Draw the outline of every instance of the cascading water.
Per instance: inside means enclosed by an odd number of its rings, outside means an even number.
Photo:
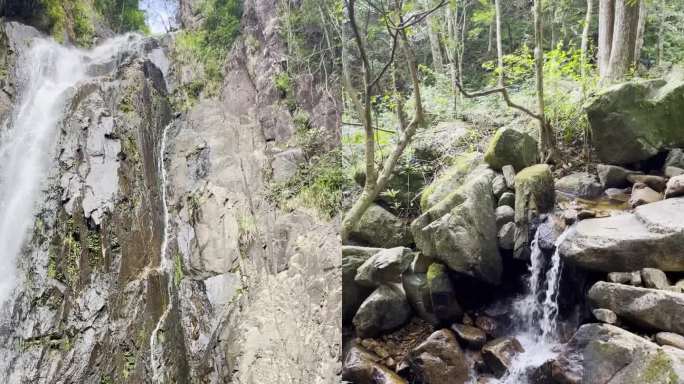
[[[169,213],[166,193],[167,177],[165,162],[165,154],[168,131],[171,125],[171,123],[163,129],[159,155],[159,169],[161,177],[161,195],[164,225],[160,253],[160,264],[158,268],[158,272],[165,273],[168,278],[168,284],[167,289],[169,301],[164,311],[150,337],[150,358],[152,370],[152,380],[156,382],[165,382],[159,370],[164,365],[161,360],[163,353],[162,347],[158,344],[158,335],[172,309],[172,283],[171,279],[173,264],[171,259],[167,257],[167,249],[169,238]]]
[[[59,124],[64,113],[64,109],[77,84],[92,77],[90,68],[111,60],[140,40],[132,35],[126,35],[109,40],[95,49],[88,51],[63,46],[47,38],[34,39],[30,48],[20,54],[19,78],[21,83],[19,99],[11,119],[0,136],[0,304],[4,304],[10,297],[18,281],[16,262],[27,239],[27,234],[34,221],[37,200],[49,169]]]
[[[557,348],[560,344],[557,332],[558,299],[562,266],[561,258],[558,250],[559,246],[574,228],[570,227],[561,234],[555,242],[556,249],[548,264],[544,259],[544,255],[539,245],[539,229],[536,233],[531,245],[531,253],[529,270],[530,274],[527,280],[527,294],[516,301],[514,307],[520,325],[519,332],[516,336],[523,346],[525,352],[517,356],[514,360],[508,374],[501,379],[501,384],[520,384],[526,382],[526,377],[529,368],[538,367],[555,356]]]

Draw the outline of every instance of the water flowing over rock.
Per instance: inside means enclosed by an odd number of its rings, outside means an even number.
[[[651,80],[647,81],[635,81],[616,85],[600,93],[588,105],[586,109],[593,134],[592,141],[600,160],[612,164],[626,164],[648,159],[666,149],[684,146],[684,109],[682,105],[682,95],[684,95],[684,82],[680,81]]]
[[[515,217],[516,229],[514,251],[516,257],[522,259],[526,259],[528,248],[530,244],[530,225],[535,217],[552,210],[554,205],[555,199],[554,180],[548,165],[543,164],[539,164],[524,169],[517,174],[515,180],[516,187],[515,206]]]
[[[684,244],[684,215],[674,214],[684,211],[684,198],[674,198],[640,206],[633,212],[610,217],[584,220],[577,225],[575,232],[560,245],[562,257],[568,262],[587,269],[609,272],[618,271],[626,272],[638,270],[642,268],[656,268],[666,271],[684,271],[684,258],[680,257],[682,244]]]

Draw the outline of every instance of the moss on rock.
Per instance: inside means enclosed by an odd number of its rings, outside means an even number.
[[[512,128],[504,127],[498,130],[490,142],[484,157],[485,162],[491,166],[494,170],[499,170],[506,165],[511,165],[518,171],[536,162],[538,158],[537,153],[537,143],[535,139],[528,134]]]

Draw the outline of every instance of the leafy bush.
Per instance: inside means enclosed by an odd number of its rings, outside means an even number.
[[[95,7],[102,15],[111,27],[117,32],[138,31],[147,32],[148,30],[145,20],[145,14],[139,7],[139,0],[95,0]]]

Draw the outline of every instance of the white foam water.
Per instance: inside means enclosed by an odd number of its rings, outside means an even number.
[[[84,50],[63,46],[48,38],[36,38],[27,50],[19,53],[18,77],[20,81],[19,97],[11,118],[0,134],[0,305],[4,304],[11,296],[18,280],[16,262],[28,238],[29,231],[35,221],[36,203],[48,173],[50,162],[54,152],[58,127],[63,118],[65,106],[79,83],[90,78],[89,66],[109,62],[141,40],[135,35],[124,35],[107,41],[93,50]]]
[[[539,231],[537,231],[531,245],[530,265],[529,270],[530,274],[527,280],[527,293],[513,304],[519,324],[519,332],[516,336],[526,351],[515,357],[507,374],[499,382],[503,384],[521,384],[527,382],[527,375],[530,369],[538,367],[547,361],[555,357],[561,344],[558,335],[558,299],[562,266],[562,262],[559,251],[559,246],[574,228],[570,227],[561,234],[555,242],[555,249],[545,273],[546,262],[542,251],[539,246]],[[540,279],[545,276],[544,285]]]
[[[152,381],[162,383],[166,382],[165,378],[160,370],[163,366],[163,347],[159,341],[159,334],[163,326],[173,307],[172,292],[172,276],[173,260],[167,256],[167,250],[169,238],[169,214],[166,189],[167,183],[167,173],[165,163],[165,155],[168,131],[172,124],[168,124],[163,130],[159,156],[159,170],[161,177],[161,195],[164,226],[160,252],[160,264],[157,271],[166,274],[168,280],[167,289],[169,301],[155,328],[150,335],[150,358],[152,370]]]

